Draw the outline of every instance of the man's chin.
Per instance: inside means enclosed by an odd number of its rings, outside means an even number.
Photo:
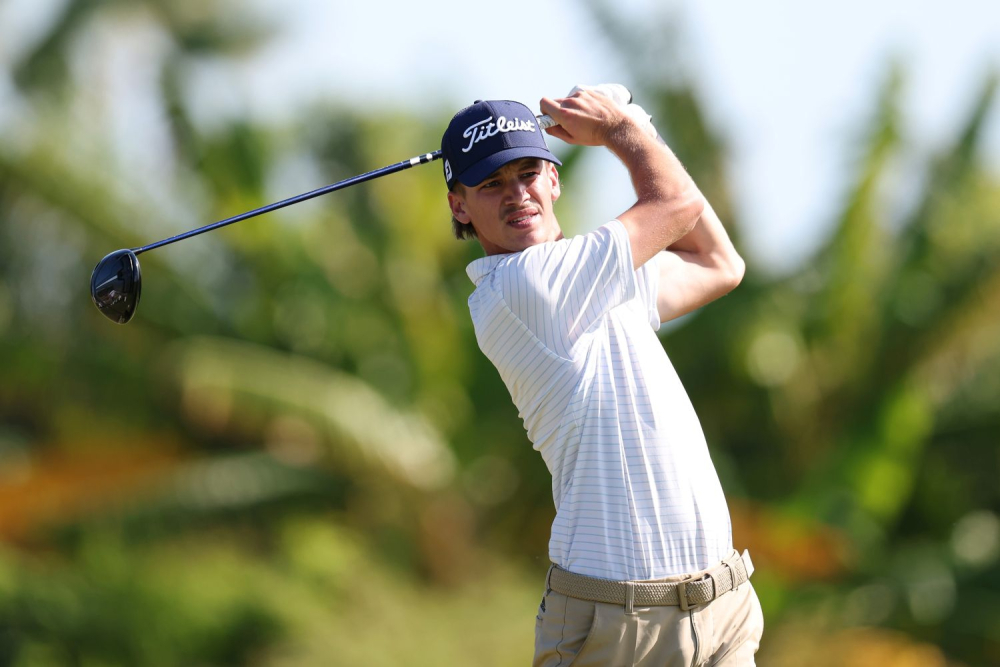
[[[545,224],[539,215],[532,220],[532,224],[520,228],[513,226],[509,227],[512,233],[513,240],[520,245],[527,247],[547,242],[556,240],[562,236],[558,227]]]
[[[528,233],[511,240],[510,246],[514,248],[513,252],[518,252],[550,240],[547,236],[540,233]]]

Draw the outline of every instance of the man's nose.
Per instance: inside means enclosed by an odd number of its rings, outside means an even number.
[[[511,179],[504,185],[504,197],[505,201],[521,202],[524,198],[524,194],[528,186],[520,180],[522,179]]]

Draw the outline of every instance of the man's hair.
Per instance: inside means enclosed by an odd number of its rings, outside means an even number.
[[[476,231],[472,224],[464,224],[457,220],[453,215],[451,219],[453,232],[455,236],[458,240],[475,239],[477,235]],[[464,190],[464,185],[457,181],[449,191],[454,191],[460,189]],[[464,192],[459,193],[464,195]]]

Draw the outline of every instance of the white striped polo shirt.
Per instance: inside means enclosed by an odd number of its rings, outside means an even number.
[[[468,301],[480,348],[498,369],[523,420],[529,439],[541,454],[552,476],[556,513],[549,546],[551,561],[575,573],[617,580],[651,579],[699,571],[717,563],[732,552],[730,514],[698,419],[682,385],[654,331],[660,326],[656,305],[658,274],[655,260],[634,271],[627,231],[617,219],[589,234],[531,247],[518,253],[485,257],[472,262],[466,270],[477,287]]]

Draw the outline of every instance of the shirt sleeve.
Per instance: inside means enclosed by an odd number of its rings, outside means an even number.
[[[558,355],[568,357],[575,343],[599,320],[612,309],[636,296],[636,273],[632,267],[632,258],[628,235],[623,225],[616,219],[591,233],[529,248],[511,257],[497,274],[504,300],[513,313],[545,346]]]

